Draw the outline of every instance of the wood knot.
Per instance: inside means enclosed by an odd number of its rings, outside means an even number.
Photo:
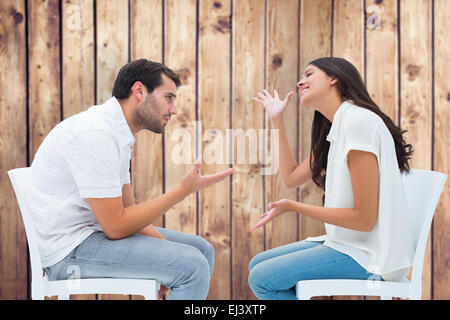
[[[272,59],[272,64],[275,68],[279,68],[282,64],[282,58],[278,55],[274,55]]]
[[[219,17],[216,24],[213,25],[214,29],[223,34],[228,33],[231,31],[231,26],[230,17]]]
[[[179,77],[182,82],[186,82],[191,74],[190,75],[190,70],[187,68],[181,68],[183,69],[176,70],[176,74],[177,73]]]
[[[406,67],[406,71],[408,75],[408,80],[412,81],[416,79],[416,78],[420,72],[421,68],[420,67],[415,65],[410,64]]]
[[[413,106],[409,106],[407,109],[407,115],[408,123],[411,124],[415,124],[420,115],[418,111],[414,109],[414,107]]]
[[[18,24],[22,23],[23,21],[23,15],[21,13],[17,12],[15,12],[13,16],[14,23],[17,25]]]
[[[375,2],[376,4],[380,4],[384,1],[382,0],[376,0]]]
[[[222,5],[219,1],[215,1],[213,4],[214,7],[217,8],[221,8],[222,6]]]

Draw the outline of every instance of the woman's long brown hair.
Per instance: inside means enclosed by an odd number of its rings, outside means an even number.
[[[402,173],[408,173],[410,169],[408,160],[410,160],[413,152],[411,145],[406,143],[403,137],[406,130],[402,130],[394,124],[392,120],[385,114],[381,110],[371,98],[365,87],[362,79],[357,69],[351,63],[344,59],[335,57],[324,57],[312,61],[308,64],[319,68],[329,76],[338,79],[337,83],[337,87],[344,100],[352,100],[355,105],[369,110],[381,117],[392,136],[395,144],[395,150],[399,168]],[[316,185],[325,190],[325,184],[327,160],[330,144],[326,139],[331,127],[331,122],[319,112],[315,111],[312,125],[311,136],[310,165],[312,172],[312,179]],[[311,161],[314,157],[314,162]]]

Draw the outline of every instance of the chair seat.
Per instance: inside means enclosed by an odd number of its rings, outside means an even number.
[[[319,280],[306,280],[297,282],[296,287],[297,297],[300,299],[308,299],[314,296],[348,295],[380,296],[393,296],[403,298],[410,298],[410,283],[381,281],[361,280],[335,279],[321,279]]]
[[[63,280],[49,281],[46,276],[43,280],[44,284],[44,292],[45,296],[76,294],[95,294],[99,293],[106,294],[128,294],[141,295],[148,299],[156,299],[159,288],[159,284],[156,280],[146,279],[119,279],[113,278],[79,279]]]

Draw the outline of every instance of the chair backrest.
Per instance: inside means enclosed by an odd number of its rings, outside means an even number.
[[[432,221],[438,202],[446,181],[447,175],[439,172],[427,170],[415,169],[411,169],[411,173],[403,176],[408,208],[409,219],[412,230],[413,238],[416,250],[414,260],[413,270],[411,279],[411,283],[421,288],[423,264],[426,245]]]
[[[28,167],[24,168],[19,168],[8,171],[8,174],[12,184],[18,202],[25,228],[27,239],[30,255],[30,259],[32,271],[32,281],[33,283],[32,288],[35,290],[39,290],[43,288],[43,280],[41,259],[37,244],[37,239],[36,234],[30,214],[29,207],[27,201],[27,197],[31,192],[30,188],[31,172],[31,168]]]

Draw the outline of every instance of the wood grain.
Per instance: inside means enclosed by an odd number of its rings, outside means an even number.
[[[259,228],[250,234],[249,229],[259,221],[259,217],[263,212],[263,178],[261,170],[261,158],[255,162],[252,156],[258,157],[258,149],[254,149],[250,144],[257,141],[259,130],[263,128],[264,122],[264,108],[251,99],[257,92],[261,92],[264,87],[264,71],[265,7],[259,0],[245,1],[233,0],[233,55],[232,72],[234,80],[232,90],[232,128],[236,134],[233,138],[233,148],[234,152],[233,163],[235,170],[233,174],[232,187],[233,192],[232,199],[233,206],[232,225],[232,287],[233,299],[256,299],[248,285],[248,266],[251,259],[257,254],[264,250],[264,228]],[[241,163],[238,153],[244,153],[245,162]],[[239,141],[243,141],[244,145],[239,145]],[[257,138],[252,141],[250,136]],[[249,135],[248,139],[245,134]]]
[[[61,119],[60,104],[60,92],[61,88],[60,77],[60,38],[59,27],[60,21],[59,4],[57,0],[50,0],[40,2],[28,1],[29,25],[29,113],[30,163],[31,163],[38,148],[46,136]]]
[[[449,89],[447,80],[449,51],[448,0],[408,0],[390,1],[368,0],[271,0],[264,1],[210,0],[62,0],[2,0],[0,4],[0,236],[0,299],[27,299],[30,287],[25,233],[16,201],[5,171],[30,164],[38,147],[49,131],[61,120],[109,98],[117,72],[129,60],[144,58],[165,63],[180,74],[183,85],[178,91],[178,114],[173,117],[164,135],[141,131],[133,148],[132,183],[137,203],[149,200],[174,186],[190,165],[173,163],[171,154],[179,141],[171,140],[176,129],[186,129],[193,135],[193,120],[202,120],[203,134],[214,127],[217,136],[207,136],[198,152],[208,154],[221,133],[225,140],[226,129],[271,128],[266,117],[260,121],[259,106],[248,100],[260,88],[278,89],[281,96],[294,89],[309,61],[322,56],[340,56],[352,61],[365,79],[369,93],[382,110],[404,129],[409,130],[405,137],[415,150],[411,167],[448,172]],[[295,190],[282,190],[278,175],[259,177],[264,166],[250,164],[248,157],[243,164],[233,163],[237,170],[232,178],[190,197],[172,209],[154,224],[203,236],[215,246],[216,260],[208,299],[248,299],[253,297],[247,285],[248,260],[259,251],[324,233],[323,224],[293,212],[250,235],[245,232],[259,211],[263,211],[269,201],[285,197],[321,206],[322,192],[311,182]],[[423,299],[449,299],[448,264],[449,189],[448,182],[438,206],[425,258],[423,285]],[[285,114],[290,146],[299,163],[308,156],[313,112],[302,107],[294,96]],[[225,144],[223,163],[204,164],[203,173],[218,172],[229,167]],[[77,299],[94,298],[87,296],[72,296]],[[260,177],[266,189],[261,191]],[[102,295],[101,299],[118,297]]]
[[[94,19],[94,4],[92,0],[67,0],[62,3],[62,76],[63,118],[66,118],[83,111],[95,104],[94,79],[95,72],[94,67],[94,31],[93,27]],[[71,295],[70,300],[96,300],[96,294],[91,295]]]
[[[224,147],[216,153],[213,151],[215,144],[220,142],[220,136],[225,134],[225,129],[229,127],[230,117],[230,58],[231,4],[229,0],[215,1],[200,0],[199,4],[198,67],[199,76],[198,81],[198,109],[199,119],[202,123],[203,140],[202,149],[203,158],[202,175],[227,170],[229,166],[224,159],[225,152]],[[210,242],[215,250],[215,265],[210,284],[208,299],[231,299],[231,241],[230,228],[231,224],[230,217],[230,178],[199,192],[199,205],[200,235]],[[206,152],[212,161],[209,165],[205,158]]]
[[[332,53],[334,57],[340,57],[349,60],[357,69],[364,80],[364,11],[363,0],[339,0],[334,2],[334,7],[333,46],[333,51]]]
[[[67,0],[62,2],[62,73],[63,119],[83,111],[95,104],[94,77],[95,73],[94,66],[95,59],[94,54],[94,2],[91,0]]]
[[[132,164],[132,184],[136,203],[140,203],[145,201],[150,200],[163,193],[163,136],[146,130],[142,130],[136,134],[136,141],[133,147]],[[157,62],[162,62],[163,58],[162,54],[163,35],[162,14],[162,0],[156,0],[146,1],[144,0],[138,0],[130,3],[130,38],[131,61],[142,58]],[[152,224],[163,228],[163,216]]]
[[[331,56],[331,34],[332,12],[332,0],[305,0],[301,2],[300,35],[300,71],[297,79],[303,78],[303,74],[309,62],[315,59],[323,57]],[[314,109],[302,106],[299,100],[299,147],[298,164],[310,155],[311,141],[311,130],[314,114]],[[303,240],[311,236],[318,236],[326,233],[322,222],[300,214],[299,219],[299,239]],[[305,203],[319,206],[323,206],[322,199],[324,192],[316,185],[311,180],[299,188],[299,201]],[[322,296],[313,298],[314,300],[323,299],[328,300],[331,298]]]
[[[345,0],[341,1],[334,1],[334,12],[333,55],[335,57],[340,57],[345,59],[354,65],[359,72],[363,80],[365,79],[364,70],[364,9],[362,0]],[[356,300],[365,298],[361,296],[333,296],[333,300],[346,299]]]
[[[267,19],[266,88],[271,92],[276,89],[282,99],[291,91],[295,90],[298,77],[298,16],[298,1],[290,0],[283,1],[269,0],[267,4]],[[266,250],[297,241],[298,237],[298,214],[294,212],[288,212],[266,224]],[[265,211],[269,202],[285,198],[297,200],[297,193],[295,189],[287,190],[282,187],[278,171],[275,175],[265,175]],[[289,144],[291,151],[295,156],[298,152],[297,143],[297,125],[298,111],[296,97],[292,96],[289,107],[285,110],[283,117]],[[271,128],[267,115],[265,128]],[[269,142],[268,154],[272,147]]]
[[[398,124],[398,112],[399,108],[398,101],[398,44],[397,19],[398,15],[396,2],[390,1],[385,1],[380,3],[376,0],[366,1],[366,10],[367,14],[365,27],[366,31],[366,67],[367,71],[366,86],[371,97],[384,113],[392,119],[394,123]]]
[[[26,21],[25,10],[25,3],[12,0],[0,1],[0,195],[0,299],[27,299],[29,283],[27,273],[28,272],[26,235],[15,195],[6,171],[16,168],[27,166],[27,138],[25,129],[27,125],[26,110],[27,97],[26,68],[26,46],[25,25]]]
[[[434,7],[434,78],[434,139],[433,143],[434,157],[434,170],[445,173],[448,175],[450,171],[450,139],[448,134],[448,130],[450,126],[450,91],[448,77],[450,71],[448,65],[450,54],[450,32],[449,34],[450,26],[448,15],[450,11],[450,3],[445,0],[435,0]],[[449,266],[450,256],[449,243],[450,245],[450,236],[448,231],[450,228],[450,186],[448,177],[445,187],[441,195],[435,216],[433,226],[433,260],[432,279],[433,287],[432,298],[438,300],[449,300],[450,276],[450,270]]]
[[[177,91],[177,97],[176,102],[177,112],[170,121],[165,130],[165,182],[166,190],[170,190],[180,183],[185,174],[193,167],[194,159],[194,123],[196,119],[196,47],[192,45],[196,40],[196,0],[183,1],[171,0],[165,2],[165,59],[165,64],[179,75],[182,85]],[[197,234],[197,215],[196,194],[192,193],[184,200],[167,211],[165,218],[166,228],[193,234]],[[187,155],[185,160],[184,153],[175,152],[180,148],[184,149]],[[171,17],[180,17],[172,20]]]
[[[400,0],[400,34],[401,42],[400,71],[401,93],[401,128],[409,131],[405,135],[405,140],[412,145],[415,151],[411,162],[411,168],[431,170],[432,118],[432,81],[431,18],[431,2],[426,0]],[[431,299],[432,272],[431,267],[431,240],[429,236],[423,268],[423,280],[422,295],[423,299]]]
[[[302,1],[301,11],[300,44],[300,72],[298,76],[299,81],[303,76],[303,74],[309,62],[322,57],[326,57],[331,55],[331,28],[332,2],[328,0],[315,1],[315,0]],[[311,141],[311,130],[314,113],[314,109],[305,107],[299,102],[299,128],[300,132],[299,137],[299,164],[310,155]],[[299,238],[302,240],[311,236],[317,236],[325,234],[324,223],[306,216],[300,215]],[[311,181],[299,188],[300,192],[299,201],[314,205],[323,206],[322,199],[323,191]]]
[[[124,0],[120,0],[112,2],[105,0],[96,0],[97,44],[96,42],[97,54],[96,58],[97,60],[97,104],[102,104],[112,96],[112,90],[115,80],[120,68],[128,62],[128,1]],[[131,297],[127,295],[120,295],[98,294],[98,300],[111,300],[116,299],[123,300],[127,300]]]

